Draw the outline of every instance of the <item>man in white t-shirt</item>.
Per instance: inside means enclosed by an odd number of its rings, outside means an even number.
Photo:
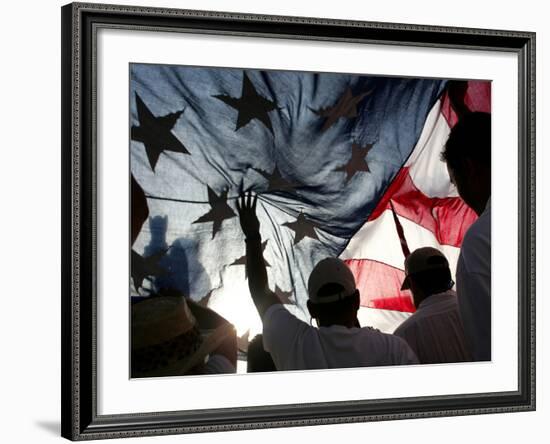
[[[474,361],[491,361],[491,114],[475,112],[463,115],[452,129],[441,158],[446,162],[451,181],[456,185],[458,193],[467,205],[472,208],[479,217],[471,226],[464,237],[457,266],[456,276],[458,301],[467,341]]]
[[[237,205],[242,228],[246,238],[249,287],[252,297],[263,323],[263,342],[265,350],[270,353],[278,370],[296,370],[380,366],[418,363],[416,356],[404,340],[368,327],[361,329],[357,317],[360,301],[359,292],[356,288],[353,275],[345,263],[337,258],[327,258],[318,263],[313,270],[308,281],[309,299],[307,305],[310,314],[317,322],[318,328],[301,321],[284,308],[276,295],[269,289],[265,264],[263,260],[259,222],[255,214],[256,198],[249,194],[242,196]]]
[[[401,290],[409,289],[413,296],[413,300],[416,310],[414,314],[406,320],[395,330],[394,334],[406,340],[422,364],[463,362],[471,360],[465,340],[463,327],[459,311],[456,294],[452,289],[454,284],[446,257],[437,249],[430,247],[422,247],[412,252],[405,260],[405,271],[406,275]]]

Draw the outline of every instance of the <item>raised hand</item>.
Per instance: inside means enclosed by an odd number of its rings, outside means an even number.
[[[262,252],[260,232],[260,224],[256,214],[257,195],[252,196],[252,192],[249,191],[241,194],[236,203],[242,229],[246,239],[246,264],[248,275],[248,285],[254,303],[262,319],[268,308],[272,305],[280,303],[278,297],[269,288],[266,267]]]
[[[240,220],[241,227],[246,238],[260,238],[260,224],[256,214],[257,195],[252,196],[252,192],[248,192],[242,193],[238,199],[236,204]]]

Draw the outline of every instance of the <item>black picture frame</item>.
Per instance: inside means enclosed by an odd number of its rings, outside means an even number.
[[[535,33],[526,32],[351,21],[313,18],[273,16],[92,4],[73,3],[62,7],[62,129],[62,436],[72,440],[94,439],[352,422],[523,411],[535,410]],[[96,96],[95,71],[96,31],[99,27],[200,33],[345,42],[511,52],[517,55],[519,70],[519,124],[518,154],[519,164],[518,351],[518,390],[509,392],[355,401],[132,414],[97,415],[96,342],[96,216]]]

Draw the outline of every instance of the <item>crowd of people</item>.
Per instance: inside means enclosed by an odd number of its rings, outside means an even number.
[[[390,335],[359,323],[360,294],[351,271],[339,258],[325,258],[316,265],[309,276],[307,309],[311,317],[311,323],[304,322],[289,312],[270,288],[263,256],[259,221],[256,215],[257,196],[247,193],[240,196],[237,205],[241,227],[245,236],[248,280],[251,297],[263,323],[263,333],[249,342],[247,363],[249,372],[284,370],[300,370],[412,364],[452,363],[470,361],[486,361],[491,359],[491,121],[490,114],[476,112],[463,115],[452,129],[441,156],[447,167],[451,180],[464,202],[475,211],[478,217],[464,237],[455,275],[456,287],[447,259],[441,251],[427,246],[414,251],[404,260],[405,278],[401,288],[410,290],[416,311]],[[219,315],[187,299],[164,296],[140,302],[132,308],[132,377],[235,372],[237,355],[236,331],[231,324]]]

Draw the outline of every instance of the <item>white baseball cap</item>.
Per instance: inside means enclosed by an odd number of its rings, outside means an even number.
[[[341,259],[329,257],[322,260],[315,266],[310,275],[308,282],[308,286],[309,300],[315,303],[328,303],[338,301],[355,294],[356,290],[355,278],[347,265]],[[319,297],[318,291],[327,284],[337,284],[343,287],[343,291],[330,295]]]

